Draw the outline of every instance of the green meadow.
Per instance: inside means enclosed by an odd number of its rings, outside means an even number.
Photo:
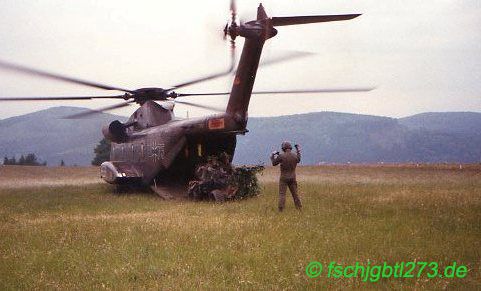
[[[289,196],[284,213],[277,213],[277,169],[268,168],[261,177],[262,193],[256,198],[220,204],[180,199],[165,201],[148,191],[116,194],[113,187],[98,181],[97,169],[87,168],[64,169],[0,167],[0,289],[272,289],[302,289],[347,288],[470,289],[481,289],[481,167],[433,166],[412,167],[334,166],[304,167],[299,169],[300,190],[304,207],[302,212],[296,211]],[[438,262],[440,271],[454,262],[467,268],[465,278],[427,277],[424,272],[420,277],[408,278],[381,278],[376,282],[359,278],[328,278],[328,264],[333,261],[344,266],[356,264],[373,265],[387,263],[393,265],[397,262]],[[319,277],[311,278],[306,275],[306,267],[312,260],[322,263],[324,267]]]

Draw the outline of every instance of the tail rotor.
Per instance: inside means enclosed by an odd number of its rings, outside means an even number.
[[[231,17],[230,24],[229,22],[225,25],[224,30],[224,39],[228,39],[227,38],[228,35],[230,37],[231,49],[234,50],[235,48],[235,40],[238,34],[237,35],[237,30],[239,26],[237,23],[237,7],[236,2],[235,0],[231,0],[230,5],[230,9]]]

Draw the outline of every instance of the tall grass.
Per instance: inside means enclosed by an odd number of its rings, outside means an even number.
[[[449,287],[481,289],[481,175],[476,171],[458,172],[429,169],[421,173],[414,169],[369,169],[361,167],[355,170],[308,168],[300,170],[303,181],[300,186],[304,209],[299,213],[289,199],[285,212],[277,213],[277,184],[271,180],[276,176],[271,168],[265,173],[262,194],[256,198],[222,204],[181,200],[164,201],[149,193],[113,194],[111,186],[100,184],[74,186],[0,189],[0,289],[98,289],[130,289],[135,288],[202,289],[305,289],[331,287],[403,288],[438,289]],[[435,278],[383,279],[376,283],[364,282],[359,279],[331,279],[324,276],[314,279],[305,276],[305,266],[313,260],[326,264],[333,261],[343,264],[409,261],[435,261],[444,266],[454,261],[469,266],[468,276],[462,279]]]

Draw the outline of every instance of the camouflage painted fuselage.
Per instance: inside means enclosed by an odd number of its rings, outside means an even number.
[[[244,133],[245,125],[237,123],[226,113],[219,114],[206,117],[181,120],[174,119],[171,108],[166,108],[152,101],[147,101],[132,115],[127,123],[134,124],[126,129],[127,138],[124,142],[112,143],[110,161],[101,165],[102,176],[108,183],[128,183],[137,181],[149,184],[157,176],[162,179],[179,180],[188,179],[193,174],[193,170],[198,163],[203,162],[208,156],[226,152],[232,157],[234,153],[236,142],[236,134]]]

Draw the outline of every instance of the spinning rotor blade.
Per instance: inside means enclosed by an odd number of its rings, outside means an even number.
[[[111,110],[128,106],[135,101],[128,101],[126,102],[125,102],[114,105],[104,107],[93,110],[87,110],[83,112],[76,114],[70,115],[63,118],[65,119],[76,119],[86,117],[95,114],[103,113],[103,112]]]
[[[168,91],[172,91],[172,90],[184,87],[203,82],[222,77],[230,75],[234,70],[236,65],[235,54],[235,43],[232,39],[231,42],[231,63],[229,68],[225,71],[204,77],[190,81],[178,84],[167,90]],[[236,13],[236,9],[235,0],[231,0],[231,10],[233,22],[235,19]],[[225,30],[227,30],[228,25],[227,24]],[[226,38],[226,33],[225,36]]]
[[[272,22],[273,26],[283,26],[303,24],[326,22],[349,20],[357,17],[362,14],[346,14],[344,15],[330,15],[308,16],[303,16],[281,17],[272,17]]]
[[[296,51],[286,56],[278,57],[263,61],[258,66],[262,67],[288,61],[299,58],[315,55],[315,53],[307,52]],[[235,56],[233,53],[232,58],[231,68],[227,71],[223,73],[217,74],[204,78],[193,81],[180,84],[168,90],[169,91],[173,90],[177,88],[188,86],[193,84],[201,82],[220,77],[228,75],[234,71],[235,61]],[[191,94],[186,95],[184,94],[177,94],[178,97],[189,96],[196,96]],[[231,93],[215,93],[214,95],[222,95],[229,94]],[[213,94],[200,94],[203,95],[211,95]],[[232,42],[231,45],[235,46]],[[233,50],[236,48],[234,46]]]
[[[227,71],[215,74],[205,77],[194,80],[176,85],[172,87],[172,88],[167,91],[170,91],[179,88],[191,85],[202,82],[225,76],[229,75],[233,72],[234,66],[235,65],[231,65],[229,69]]]
[[[183,83],[178,84],[167,90],[165,91],[171,91],[175,89],[183,87],[188,86],[206,81],[218,78],[229,75],[234,71],[235,65],[235,46],[233,43],[231,46],[231,64],[227,71],[225,71],[211,75],[197,79]]]
[[[288,55],[279,57],[275,57],[271,59],[264,60],[260,62],[259,67],[262,67],[287,61],[293,60],[294,59],[306,57],[315,55],[316,54],[311,52],[297,51],[293,51]]]
[[[253,96],[255,94],[295,94],[318,93],[336,93],[359,92],[368,92],[373,90],[376,88],[327,88],[325,89],[316,89],[296,90],[274,91],[256,91],[252,92]],[[217,92],[215,93],[191,93],[177,94],[177,97],[196,96],[208,96],[229,95],[231,92]],[[180,102],[179,100],[175,102]]]
[[[212,106],[202,105],[194,103],[183,101],[177,101],[176,99],[175,103],[178,103],[194,107],[211,110],[219,112],[222,112],[226,110],[224,109]]]
[[[67,100],[82,100],[103,99],[125,99],[125,95],[119,95],[117,96],[74,96],[70,97],[70,96],[48,97],[0,97],[0,101],[36,101]]]
[[[230,44],[231,42],[231,62],[230,66],[227,71],[222,72],[211,75],[190,81],[178,84],[166,91],[172,91],[172,90],[184,87],[203,82],[229,75],[234,71],[236,63],[235,56],[235,42],[231,39]],[[235,0],[231,0],[230,5],[231,15],[232,19],[232,23],[235,23],[237,12]],[[227,24],[224,30],[225,34],[223,35],[225,40],[227,36],[227,31],[229,24]]]
[[[252,94],[296,94],[317,93],[337,93],[358,92],[368,92],[373,90],[376,88],[328,88],[324,89],[318,89],[296,90],[274,91],[260,91],[252,92]]]
[[[215,93],[180,93],[176,95],[176,99],[178,97],[197,96],[212,96],[223,95],[227,95],[231,93],[229,92],[217,92]],[[175,101],[181,103],[181,101],[177,101],[177,100]]]
[[[230,8],[232,20],[232,23],[235,23],[237,15],[237,7],[236,2],[235,0],[231,0],[230,3]]]
[[[52,73],[31,68],[19,65],[6,62],[0,60],[0,68],[8,70],[14,71],[25,74],[43,77],[66,82],[97,88],[101,89],[110,90],[116,90],[125,92],[129,93],[133,93],[133,91],[126,89],[111,86],[79,79],[74,78]]]

